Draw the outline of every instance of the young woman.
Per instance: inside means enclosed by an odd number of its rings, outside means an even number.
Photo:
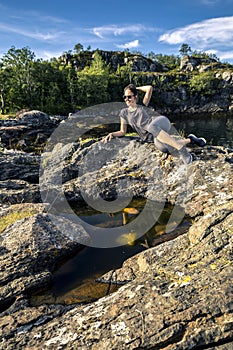
[[[161,151],[165,153],[172,153],[176,151],[185,164],[190,164],[193,159],[192,155],[187,150],[185,146],[191,142],[196,143],[203,147],[207,142],[202,138],[197,138],[194,134],[190,135],[185,139],[177,139],[169,135],[171,124],[169,120],[166,116],[150,116],[144,107],[137,104],[138,96],[138,91],[144,92],[143,105],[148,106],[151,98],[153,89],[151,85],[137,87],[132,84],[130,84],[124,88],[124,95],[123,97],[126,103],[127,107],[122,109],[120,113],[120,130],[115,132],[110,133],[102,139],[105,144],[114,137],[124,136],[127,131],[127,125],[129,125],[137,132],[141,139],[145,141],[152,136],[156,147]]]

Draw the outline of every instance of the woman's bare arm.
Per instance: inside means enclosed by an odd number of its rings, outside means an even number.
[[[102,140],[103,143],[107,143],[109,141],[114,137],[120,137],[125,135],[127,130],[127,125],[124,119],[122,117],[121,119],[120,118],[121,122],[120,130],[115,132],[109,133],[106,137],[105,136]]]
[[[146,106],[148,106],[152,95],[153,89],[154,88],[150,85],[144,85],[146,86],[141,86],[137,87],[137,90],[141,91],[145,93],[143,100],[143,104]]]

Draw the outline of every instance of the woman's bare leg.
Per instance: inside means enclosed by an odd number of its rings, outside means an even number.
[[[176,150],[180,150],[181,148],[185,146],[189,143],[190,143],[190,139],[188,138],[184,139],[176,140],[172,137],[166,132],[163,130],[161,130],[157,136],[156,139],[160,142],[164,144],[168,144],[170,146],[176,149]]]

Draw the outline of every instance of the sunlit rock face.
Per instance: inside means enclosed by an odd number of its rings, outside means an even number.
[[[86,189],[89,196],[94,198],[97,194],[96,180],[103,199],[115,199],[117,195],[115,184],[123,177],[134,197],[161,200],[183,208],[184,212],[193,219],[192,225],[186,233],[174,239],[150,248],[125,261],[122,268],[108,273],[101,278],[105,283],[122,285],[116,292],[87,305],[50,305],[30,306],[29,297],[32,292],[49,285],[52,280],[52,273],[59,261],[79,250],[80,246],[72,236],[73,227],[68,218],[62,221],[63,232],[59,231],[46,212],[48,203],[41,204],[38,180],[39,157],[15,151],[0,153],[0,161],[9,177],[1,173],[0,194],[2,202],[1,211],[1,220],[12,212],[29,211],[25,218],[15,221],[12,226],[6,226],[1,234],[1,299],[0,303],[1,311],[2,349],[25,348],[49,348],[116,349],[155,348],[174,349],[187,349],[193,346],[204,347],[221,344],[230,349],[233,337],[232,325],[232,230],[233,224],[232,151],[223,147],[207,146],[203,149],[197,148],[190,149],[197,159],[190,165],[185,167],[176,156],[165,156],[155,149],[153,143],[142,143],[134,138],[124,138],[105,145],[97,141],[89,142],[85,145],[75,145],[64,161],[62,172],[63,183],[62,188],[68,201],[82,201],[80,187],[87,176]],[[81,175],[76,171],[88,152],[95,154],[96,166]],[[98,155],[101,151],[107,154],[115,144],[114,159],[98,169]],[[79,233],[82,240],[88,244],[89,234],[80,226]],[[55,173],[48,171],[48,179],[54,179]],[[68,228],[70,237],[63,234]]]

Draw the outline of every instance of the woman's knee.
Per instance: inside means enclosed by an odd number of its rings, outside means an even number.
[[[169,132],[171,127],[171,124],[168,118],[164,116],[161,116],[153,118],[149,125],[148,124],[147,131],[150,132],[155,137],[157,137],[161,130],[166,131],[164,132]]]

